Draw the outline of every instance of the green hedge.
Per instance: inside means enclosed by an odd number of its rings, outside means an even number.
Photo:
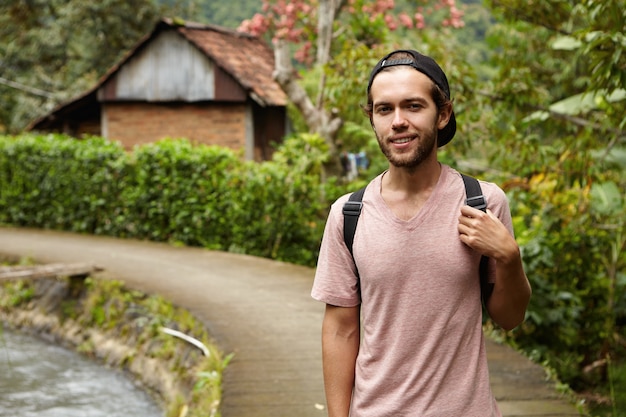
[[[246,162],[234,151],[219,147],[194,145],[183,139],[168,139],[127,152],[118,144],[101,138],[79,140],[59,135],[24,135],[15,137],[0,137],[0,222],[20,226],[65,230],[86,233],[162,241],[243,253],[311,266],[315,264],[329,204],[342,191],[331,184],[322,184],[322,165],[327,155],[323,140],[313,135],[303,135],[290,139],[275,153],[274,160],[262,163]]]

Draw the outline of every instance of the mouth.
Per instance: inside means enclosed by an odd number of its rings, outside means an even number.
[[[415,139],[415,135],[405,135],[401,136],[395,136],[389,139],[391,143],[396,145],[400,145],[408,143]]]

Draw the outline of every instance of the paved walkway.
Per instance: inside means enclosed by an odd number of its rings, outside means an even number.
[[[163,244],[30,229],[0,228],[0,254],[30,257],[41,263],[62,262],[78,262],[94,264],[106,269],[97,276],[122,280],[130,287],[149,293],[158,293],[178,305],[187,308],[206,324],[208,330],[226,353],[235,352],[235,357],[225,372],[222,413],[223,417],[314,417],[327,415],[323,409],[324,399],[321,369],[320,333],[323,305],[311,299],[309,295],[314,273],[313,269],[253,257]],[[560,397],[545,377],[543,370],[509,348],[489,341],[487,347],[493,389],[504,416],[574,417],[579,415],[575,408]]]

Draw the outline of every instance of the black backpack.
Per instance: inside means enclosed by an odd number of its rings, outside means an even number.
[[[343,205],[344,225],[344,241],[354,260],[353,250],[352,248],[357,224],[362,207],[362,200],[366,186],[350,195],[349,200]],[[486,212],[487,206],[487,201],[483,194],[478,180],[470,176],[461,174],[464,182],[466,193],[466,204],[477,209]],[[479,272],[482,298],[485,303],[489,298],[493,290],[493,283],[488,283],[488,257],[482,256],[480,261]]]

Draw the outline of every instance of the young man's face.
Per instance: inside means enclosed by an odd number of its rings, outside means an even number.
[[[415,168],[434,153],[437,147],[437,131],[447,125],[451,113],[449,109],[438,110],[432,98],[432,81],[425,75],[411,67],[405,66],[398,66],[389,70],[380,72],[374,79],[370,90],[372,99],[372,122],[381,150],[392,165],[398,167]]]

